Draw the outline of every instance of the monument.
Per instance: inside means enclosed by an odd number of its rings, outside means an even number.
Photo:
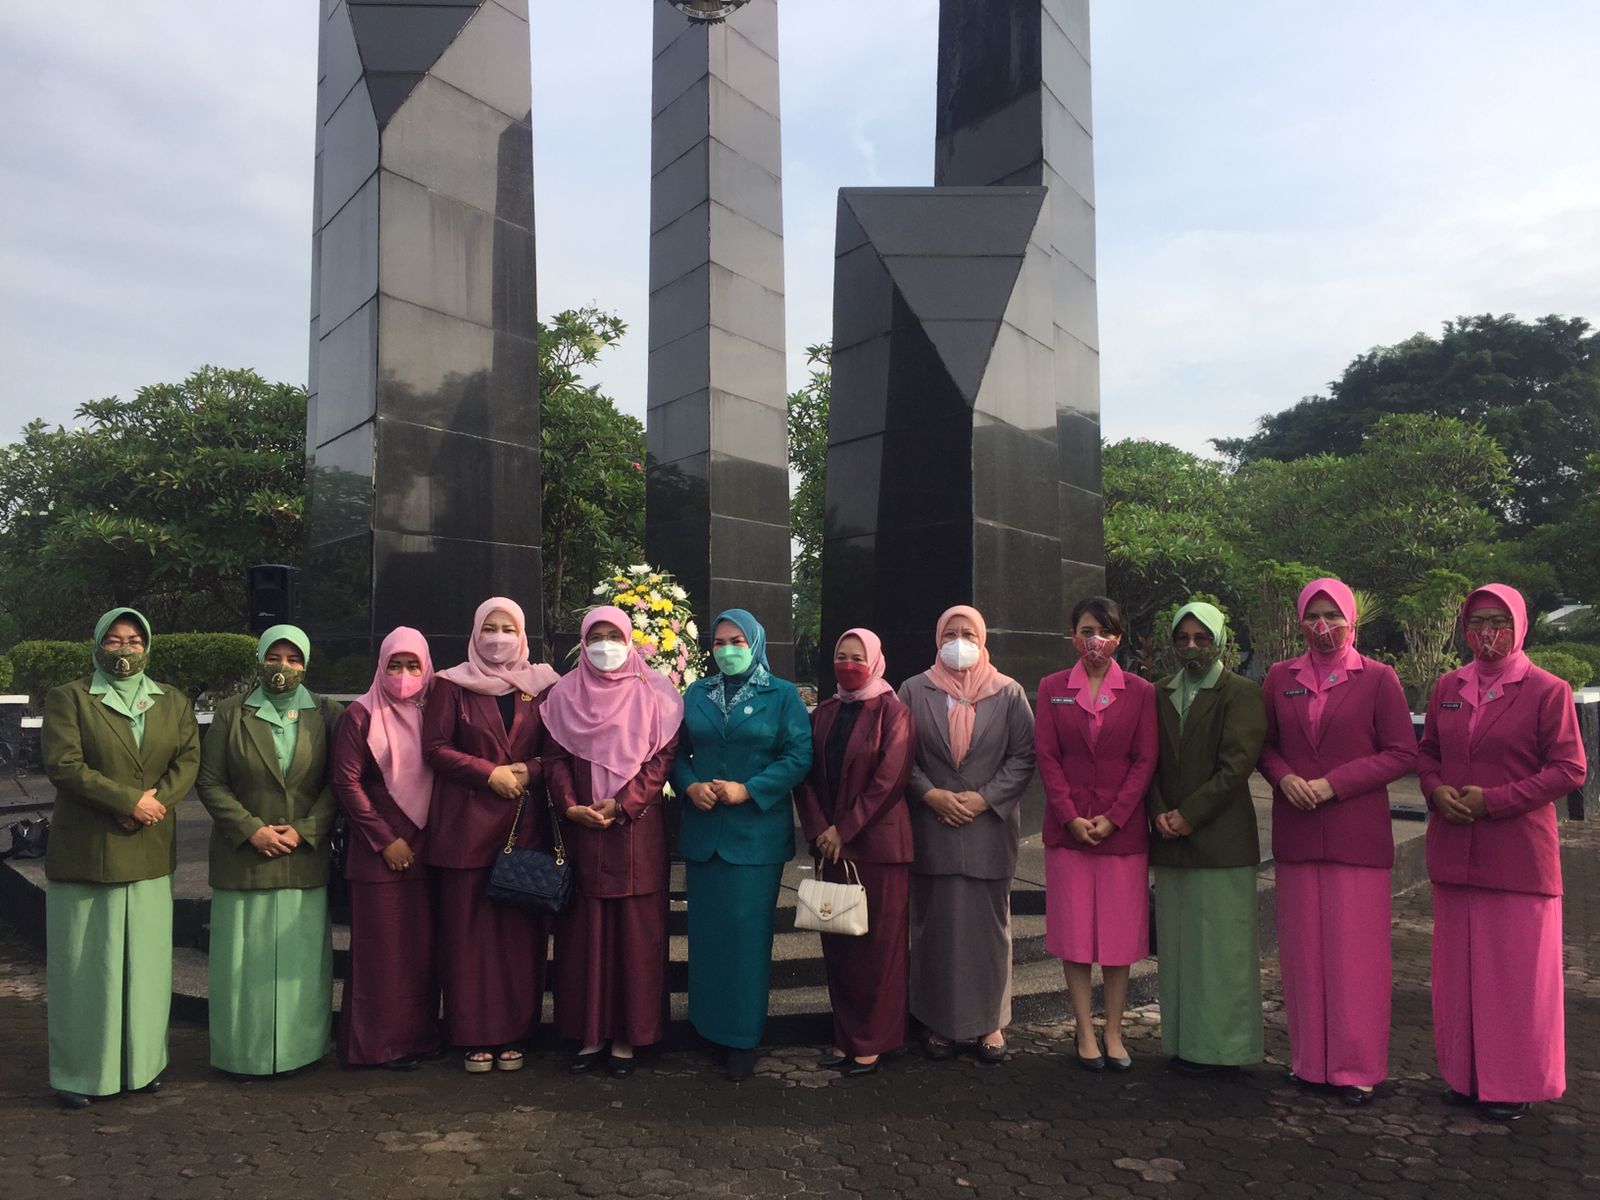
[[[647,422],[646,557],[675,574],[706,618],[731,606],[749,609],[766,625],[773,670],[787,678],[793,670],[786,402],[782,197],[776,0],[752,0],[742,5],[654,0]],[[723,21],[693,20],[695,9]]]
[[[1002,669],[1029,685],[1068,660],[1068,611],[1078,598],[1103,589],[1088,0],[941,0],[934,188],[841,189],[837,222],[832,406],[830,412],[823,592],[823,646],[852,624],[868,624],[882,635],[894,681],[924,668],[934,654],[934,621],[950,603],[973,602],[988,618],[991,650]]]
[[[439,666],[461,660],[475,605],[492,593],[512,596],[525,606],[533,658],[542,656],[538,414],[529,37],[527,0],[432,0],[427,4],[319,0],[320,19],[309,378],[307,544],[301,590],[305,622],[316,635],[320,663],[345,662],[352,678],[318,677],[323,688],[365,683],[381,637],[395,625],[412,625],[427,635]]]

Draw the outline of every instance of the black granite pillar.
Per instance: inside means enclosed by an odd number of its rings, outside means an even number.
[[[650,561],[673,572],[690,592],[708,641],[711,616],[728,606],[748,608],[766,625],[773,668],[786,677],[793,669],[792,598],[789,542],[777,0],[752,0],[722,24],[694,24],[664,0],[654,0],[646,549]]]
[[[529,34],[526,0],[432,0],[426,4],[321,0],[308,431],[308,542],[303,579],[303,620],[317,645],[320,687],[349,686],[367,681],[378,642],[394,625],[411,624],[428,635],[438,665],[460,661],[476,604],[495,593],[521,602],[538,658],[542,625]]]

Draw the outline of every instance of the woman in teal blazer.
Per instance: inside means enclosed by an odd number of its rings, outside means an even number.
[[[685,694],[685,712],[672,779],[674,790],[684,800],[678,849],[686,862],[689,952],[689,1017],[699,1034],[728,1049],[727,1076],[737,1082],[751,1075],[766,1016],[775,907],[783,866],[794,854],[794,822],[791,792],[807,775],[813,755],[808,713],[794,684],[770,675],[764,628],[744,609],[730,609],[719,616],[713,626],[713,655],[721,673],[693,683]]]

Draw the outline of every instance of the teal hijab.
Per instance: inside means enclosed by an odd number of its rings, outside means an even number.
[[[753,692],[755,687],[766,683],[770,677],[770,667],[767,657],[767,638],[763,625],[745,609],[733,608],[720,613],[712,623],[713,636],[718,623],[727,622],[733,624],[740,630],[751,650],[751,664],[741,675],[722,675],[710,679],[712,700],[722,712],[725,722],[736,705],[742,703]]]
[[[259,682],[244,702],[247,707],[255,707],[255,716],[273,727],[273,738],[280,771],[286,773],[297,745],[300,711],[316,707],[316,702],[303,684],[283,693],[270,693]],[[267,629],[258,641],[257,664],[264,664],[267,652],[278,641],[287,641],[297,649],[308,667],[310,659],[310,640],[303,630],[293,625],[281,624]]]
[[[91,694],[100,696],[102,704],[130,720],[136,746],[142,747],[146,713],[153,704],[153,698],[163,693],[148,677],[143,669],[131,675],[112,677],[96,661],[89,690]],[[98,619],[93,636],[93,644],[97,650],[111,625],[122,619],[129,619],[140,627],[144,633],[147,659],[152,641],[150,622],[139,612],[127,606],[110,609]]]
[[[1223,654],[1227,641],[1227,627],[1225,615],[1214,605],[1200,601],[1192,601],[1178,610],[1172,621],[1169,634],[1175,634],[1180,623],[1187,617],[1193,617],[1212,634],[1217,657],[1207,669],[1197,674],[1183,667],[1166,686],[1172,693],[1171,698],[1178,713],[1180,733],[1194,697],[1199,691],[1214,687],[1224,673]]]

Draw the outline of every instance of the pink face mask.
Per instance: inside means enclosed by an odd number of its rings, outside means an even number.
[[[399,674],[385,674],[381,683],[386,694],[398,701],[410,701],[421,693],[424,682],[422,676],[403,672]]]
[[[1074,634],[1073,644],[1082,661],[1087,668],[1098,671],[1111,660],[1120,641],[1120,637],[1089,636]]]
[[[484,660],[492,665],[501,665],[509,662],[517,650],[519,639],[517,635],[505,633],[479,634],[476,644],[480,654]]]
[[[1487,628],[1479,629],[1467,629],[1465,637],[1467,646],[1478,661],[1491,662],[1504,658],[1510,653],[1515,632],[1509,627],[1500,629]]]
[[[1331,625],[1328,621],[1320,619],[1314,622],[1301,620],[1300,628],[1308,646],[1317,653],[1330,654],[1342,649],[1350,641],[1351,629],[1349,625]]]

